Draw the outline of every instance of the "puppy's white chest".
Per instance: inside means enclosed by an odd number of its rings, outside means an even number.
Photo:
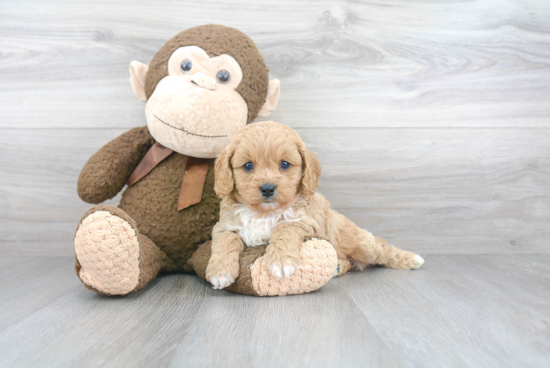
[[[273,230],[278,223],[283,222],[296,221],[292,208],[290,208],[285,211],[273,211],[267,214],[260,214],[249,209],[243,205],[236,209],[236,213],[239,217],[241,223],[238,227],[238,235],[248,247],[251,247],[268,244],[272,234]]]
[[[273,229],[278,222],[278,220],[281,216],[280,214],[276,214],[276,219],[275,216],[256,217],[256,213],[249,211],[243,211],[243,213],[239,213],[241,222],[238,233],[239,236],[248,247],[252,247],[261,245],[268,244],[272,234]]]

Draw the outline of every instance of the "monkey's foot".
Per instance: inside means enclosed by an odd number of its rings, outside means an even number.
[[[158,273],[162,252],[146,237],[138,234],[135,223],[125,212],[118,208],[111,206],[98,206],[93,208],[84,215],[77,229],[74,240],[76,259],[76,270],[81,281],[90,289],[103,294],[112,295],[124,295],[138,290]]]
[[[244,294],[259,296],[269,296],[307,293],[319,289],[324,285],[336,274],[341,274],[350,269],[339,267],[339,261],[335,250],[331,243],[325,240],[317,238],[307,238],[302,244],[300,251],[300,267],[288,278],[277,278],[266,268],[267,260],[265,256],[267,245],[245,248],[239,257],[239,273],[234,282],[223,288],[226,290]],[[211,240],[199,247],[188,262],[190,267],[194,269],[200,277],[206,280],[206,270],[211,254]]]
[[[316,238],[312,238],[303,242],[300,251],[300,267],[288,278],[278,278],[267,270],[265,256],[258,258],[250,268],[251,279],[253,288],[259,296],[267,296],[297,294],[307,293],[319,289],[329,281],[334,275],[338,265],[338,260],[336,252],[331,243],[325,240]]]

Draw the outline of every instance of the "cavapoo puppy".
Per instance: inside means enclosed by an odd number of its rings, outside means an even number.
[[[239,255],[244,248],[267,244],[266,252],[268,271],[277,278],[290,277],[299,266],[299,249],[305,236],[317,236],[329,240],[335,248],[340,262],[361,269],[367,265],[375,264],[396,269],[417,269],[425,262],[419,255],[390,246],[382,239],[357,226],[350,220],[330,208],[329,202],[316,190],[321,172],[319,161],[307,148],[297,133],[286,125],[274,122],[261,122],[249,125],[239,131],[218,158],[215,165],[215,191],[221,199],[220,220],[213,229],[212,252],[206,271],[206,278],[216,288],[224,288],[232,284],[239,275]]]

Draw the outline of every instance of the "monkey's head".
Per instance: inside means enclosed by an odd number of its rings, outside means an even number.
[[[149,130],[157,142],[177,152],[190,156],[202,158],[215,158],[230,142],[232,137],[238,130],[258,117],[267,117],[275,107],[278,101],[280,89],[278,80],[269,81],[267,68],[263,59],[254,42],[246,35],[235,29],[218,25],[204,25],[185,30],[168,41],[156,54],[149,65],[134,61],[130,65],[131,84],[135,94],[141,101],[146,102],[146,118]]]

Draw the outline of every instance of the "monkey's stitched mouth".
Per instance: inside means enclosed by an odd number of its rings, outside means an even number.
[[[188,134],[201,137],[212,138],[216,138],[227,137],[227,135],[223,135],[213,136],[203,135],[190,132],[184,129],[175,127],[167,123],[162,120],[157,116],[154,114],[153,114],[155,118],[165,125],[174,129],[182,131]]]

